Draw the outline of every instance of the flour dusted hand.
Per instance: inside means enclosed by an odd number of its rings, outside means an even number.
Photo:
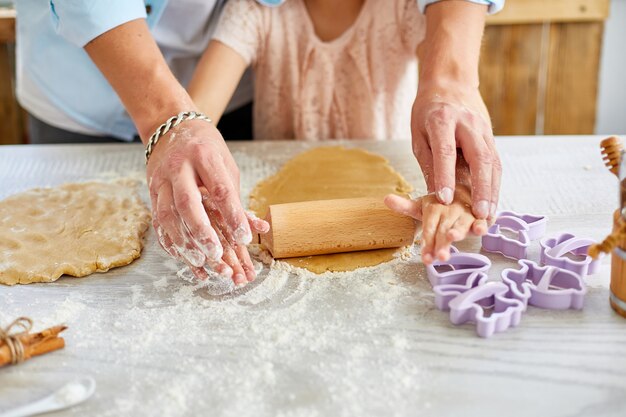
[[[440,1],[430,5],[425,9],[426,23],[426,37],[416,50],[420,61],[418,92],[413,105],[411,122],[414,153],[426,178],[429,192],[434,192],[441,203],[449,205],[453,201],[455,186],[459,181],[455,176],[455,164],[460,155],[468,162],[471,178],[470,184],[472,212],[478,219],[492,218],[496,213],[500,187],[501,165],[495,145],[488,110],[480,95],[478,63],[487,9],[486,5],[465,1]]]
[[[450,204],[453,199],[455,187],[455,166],[457,158],[457,148],[461,149],[464,157],[468,163],[471,176],[471,202],[474,215],[479,218],[486,219],[494,216],[498,201],[501,172],[501,164],[495,145],[491,125],[488,114],[478,89],[443,89],[421,86],[413,107],[412,122],[413,150],[425,176],[429,191],[434,192],[441,203]]]
[[[255,279],[255,272],[246,247],[252,241],[252,232],[263,233],[269,230],[268,223],[245,213],[239,197],[239,171],[221,135],[214,126],[202,121],[189,121],[175,128],[158,143],[148,163],[147,174],[153,213],[153,224],[160,244],[170,255],[185,262],[199,279],[208,278],[205,266],[222,275],[231,277],[236,284],[240,285]]]

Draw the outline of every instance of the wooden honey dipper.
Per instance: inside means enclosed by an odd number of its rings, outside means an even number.
[[[601,141],[600,145],[604,163],[614,175],[618,175],[619,171],[619,167],[621,159],[621,154],[623,147],[621,140],[614,136],[612,136]]]
[[[271,225],[270,232],[259,236],[260,243],[270,251],[274,258],[287,258],[378,249],[399,247],[413,244],[417,224],[414,219],[396,213],[388,209],[381,198],[358,198],[314,201],[270,205],[266,219]]]
[[[588,255],[595,259],[602,252],[611,254],[611,276],[609,301],[611,306],[617,313],[626,318],[626,171],[626,167],[622,165],[622,143],[618,137],[610,137],[600,142],[604,162],[611,172],[618,177],[620,198],[619,206],[613,215],[613,232],[600,243],[590,246],[588,250]]]
[[[621,140],[617,136],[612,136],[605,139],[600,142],[601,152],[605,164],[613,174],[619,177],[619,171],[621,160],[621,155],[623,148]],[[626,241],[626,227],[621,221],[618,227],[617,223],[612,233],[601,242],[590,246],[588,253],[593,259],[597,259],[600,253],[610,254],[617,246],[622,246]],[[624,187],[620,185],[620,194],[623,200],[626,197]],[[614,219],[617,222],[618,218]]]

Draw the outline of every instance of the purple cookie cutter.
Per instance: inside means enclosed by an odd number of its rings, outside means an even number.
[[[433,290],[435,297],[435,304],[438,309],[442,311],[449,311],[449,302],[459,295],[464,293],[475,287],[486,284],[488,280],[487,274],[483,272],[470,272],[469,275],[459,274],[450,278],[447,284],[434,285]]]
[[[457,296],[449,302],[450,314],[450,319],[453,324],[457,325],[469,322],[476,323],[476,333],[482,337],[489,337],[497,332],[502,332],[511,327],[518,325],[525,307],[522,301],[514,298],[508,298],[509,287],[501,282],[489,282],[473,288]]]
[[[486,234],[482,236],[482,248],[488,252],[500,253],[506,257],[516,259],[522,259],[527,257],[527,251],[530,245],[529,228],[526,222],[518,218],[505,216],[497,218],[494,224],[490,226]],[[517,240],[505,236],[500,229],[506,229],[517,232],[518,236]]]
[[[450,258],[446,261],[435,260],[432,264],[426,266],[427,274],[432,287],[449,284],[457,284],[461,283],[463,279],[467,279],[472,273],[479,272],[486,272],[491,266],[491,262],[486,256],[479,254],[458,252],[457,248],[451,247],[451,253]]]
[[[510,289],[508,296],[520,300],[525,306],[529,304],[540,308],[557,310],[564,309],[582,309],[586,292],[586,288],[581,276],[571,271],[551,266],[540,266],[531,260],[519,260],[520,269],[505,269],[502,273],[502,280]]]
[[[548,220],[547,216],[534,215],[530,214],[522,214],[511,211],[504,211],[499,213],[497,217],[501,218],[505,217],[518,219],[526,223],[527,229],[526,231],[530,240],[533,241],[538,239],[542,237],[545,233],[547,225]]]
[[[587,253],[589,246],[597,242],[591,239],[578,238],[574,235],[569,233],[565,233],[555,238],[547,238],[540,241],[541,250],[540,255],[540,260],[542,264],[552,266],[571,271],[583,277],[589,275],[595,274],[600,264],[601,258],[593,260]],[[577,260],[571,259],[566,256],[569,253],[578,256],[584,256],[584,260]]]

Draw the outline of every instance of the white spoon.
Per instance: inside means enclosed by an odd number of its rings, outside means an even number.
[[[10,410],[1,414],[0,417],[24,417],[61,410],[68,408],[83,402],[92,396],[96,387],[96,381],[91,377],[85,377],[80,379],[69,382],[53,393],[33,403]]]

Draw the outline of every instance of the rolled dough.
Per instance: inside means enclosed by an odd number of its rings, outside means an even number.
[[[81,277],[97,272],[104,272],[114,267],[127,265],[140,256],[142,245],[142,237],[149,225],[150,217],[149,211],[136,192],[136,182],[123,180],[111,183],[93,182],[67,184],[52,188],[38,188],[8,197],[0,202],[0,283],[8,285],[55,281],[63,274]]]
[[[383,197],[388,194],[407,195],[413,189],[398,172],[394,171],[384,157],[359,149],[349,149],[341,147],[319,147],[298,155],[289,161],[274,175],[258,183],[250,195],[250,209],[261,217],[265,217],[269,206],[273,204],[330,199],[361,197]],[[393,259],[396,248],[378,250],[284,259],[292,265],[305,268],[316,273],[322,273],[328,271],[349,271],[360,267],[373,266]]]

